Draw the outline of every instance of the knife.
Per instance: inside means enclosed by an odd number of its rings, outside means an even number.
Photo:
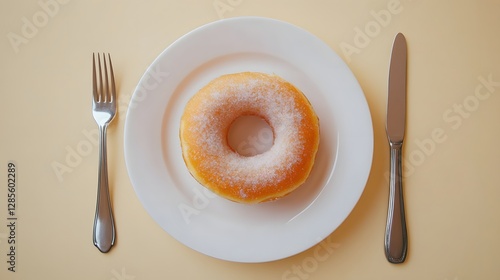
[[[392,263],[401,263],[405,261],[408,247],[408,241],[403,196],[402,173],[402,147],[404,138],[406,121],[406,97],[407,63],[407,46],[405,37],[402,33],[398,33],[394,40],[390,63],[388,87],[387,119],[386,126],[386,130],[390,147],[390,177],[389,188],[390,186],[388,212],[385,236],[385,254],[388,261]]]

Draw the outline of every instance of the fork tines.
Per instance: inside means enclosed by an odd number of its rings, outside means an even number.
[[[107,55],[107,60],[105,52],[102,54],[103,64],[104,71],[102,72],[101,61],[101,55],[97,52],[97,59],[95,53],[93,53],[93,93],[95,102],[111,102],[115,101],[116,94],[113,69],[111,60],[109,52]],[[96,71],[96,60],[97,63],[99,75],[97,78]],[[108,63],[109,65],[109,73],[108,70]],[[103,72],[104,72],[104,76],[104,81],[103,78]]]

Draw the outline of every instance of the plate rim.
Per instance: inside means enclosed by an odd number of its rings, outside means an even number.
[[[200,251],[185,243],[159,224],[146,205],[142,197],[138,191],[139,187],[134,184],[134,179],[131,174],[130,163],[129,143],[127,139],[130,132],[130,116],[133,116],[133,111],[134,107],[128,107],[124,130],[124,140],[125,160],[127,169],[127,173],[130,179],[132,185],[142,205],[146,211],[161,228],[180,242],[189,247],[204,254],[217,258],[230,261],[243,262],[263,262],[272,261],[288,257],[302,252],[315,245],[335,231],[344,221],[350,214],[358,202],[366,186],[372,165],[373,157],[373,147],[374,143],[373,134],[373,126],[369,107],[365,95],[358,82],[351,70],[329,46],[311,33],[304,29],[287,22],[275,19],[260,17],[236,17],[208,23],[196,28],[180,37],[161,52],[153,61],[147,69],[139,81],[132,97],[131,102],[134,98],[141,85],[151,69],[161,61],[167,55],[169,51],[174,45],[181,44],[184,39],[193,36],[207,28],[216,28],[215,25],[226,24],[236,21],[242,22],[246,21],[250,22],[257,21],[265,22],[275,24],[283,24],[296,31],[305,32],[315,39],[318,43],[322,44],[328,48],[332,55],[336,56],[342,65],[353,78],[361,95],[367,119],[365,120],[369,125],[370,129],[368,133],[370,137],[368,150],[369,150],[368,164],[364,173],[363,185],[359,190],[352,206],[341,220],[329,233],[317,240],[310,242],[310,244],[292,254],[288,253],[280,257],[266,258],[256,258],[252,260],[247,260],[228,258]]]

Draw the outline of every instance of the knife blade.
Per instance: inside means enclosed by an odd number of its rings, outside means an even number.
[[[388,261],[392,263],[401,263],[405,261],[408,248],[408,241],[404,206],[402,177],[402,149],[406,124],[406,92],[407,70],[407,45],[405,37],[402,33],[398,33],[394,40],[391,57],[389,73],[387,111],[386,131],[390,147],[390,164],[389,201],[385,237],[385,254]]]

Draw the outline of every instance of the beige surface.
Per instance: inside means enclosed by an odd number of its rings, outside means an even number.
[[[0,279],[338,279],[499,279],[500,275],[500,187],[500,124],[500,3],[496,1],[448,1],[400,0],[358,1],[240,0],[100,1],[41,1],[1,1],[0,6],[1,115],[0,176]],[[202,255],[175,241],[150,218],[136,197],[126,171],[123,154],[123,132],[127,105],[135,86],[147,67],[160,52],[180,36],[199,26],[219,19],[247,15],[264,16],[284,20],[302,27],[321,38],[348,63],[363,88],[372,113],[375,139],[374,160],[368,184],[358,204],[345,222],[322,243],[330,249],[316,247],[284,260],[262,264],[241,264],[222,261]],[[405,150],[406,170],[406,201],[410,239],[409,257],[403,265],[390,265],[384,258],[383,242],[388,192],[386,175],[388,171],[388,148],[384,130],[387,75],[391,43],[396,32],[405,33],[409,47],[408,126]],[[100,254],[91,241],[97,174],[97,148],[84,134],[95,133],[96,127],[90,111],[91,55],[95,50],[112,53],[120,101],[120,113],[109,130],[110,181],[118,234],[117,244],[109,254]],[[17,182],[16,273],[8,272],[7,183],[7,163],[10,159],[17,163]],[[59,179],[53,169],[55,162],[65,164],[72,151],[86,149],[84,155],[72,159],[70,170]],[[317,250],[322,249],[328,254],[318,258]]]

